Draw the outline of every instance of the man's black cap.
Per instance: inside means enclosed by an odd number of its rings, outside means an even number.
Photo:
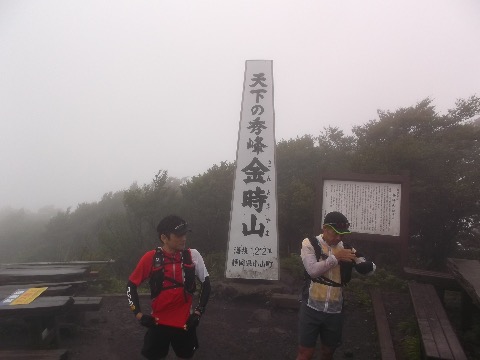
[[[166,234],[164,235],[168,235],[173,232],[175,235],[183,235],[191,231],[186,221],[182,218],[176,215],[168,215],[162,219],[159,223],[157,227],[157,231],[159,235]]]
[[[339,212],[334,211],[329,213],[325,216],[323,225],[327,225],[331,227],[336,233],[341,234],[350,234],[349,228],[350,224],[347,219],[346,216]]]

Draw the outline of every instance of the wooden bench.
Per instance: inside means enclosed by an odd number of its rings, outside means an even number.
[[[82,297],[74,296],[73,299],[74,300],[73,307],[72,311],[97,311],[101,308],[103,300],[103,298],[101,297]]]
[[[72,293],[73,289],[72,285],[63,285],[59,286],[48,286],[46,290],[40,295],[44,296],[60,296],[67,295]],[[22,289],[38,287],[47,287],[45,286],[36,286],[27,285],[29,286],[9,285],[0,286],[0,301],[7,297],[11,294],[18,289]]]
[[[427,359],[443,359],[466,360],[468,359],[450,323],[444,308],[434,288],[431,284],[424,284],[409,282],[409,288],[411,297],[421,336],[422,346],[424,354]]]
[[[103,301],[103,297],[73,297],[73,304],[69,311],[64,314],[58,318],[58,328],[71,331],[72,332],[76,332],[80,324],[84,322],[85,318],[85,311],[97,311],[101,308]]]
[[[373,289],[370,291],[375,318],[381,353],[382,360],[396,360],[396,357],[393,342],[385,309],[381,294],[378,289]]]
[[[4,321],[14,321],[26,324],[26,333],[28,333],[29,345],[34,348],[47,348],[53,343],[59,344],[58,323],[58,318],[70,310],[73,306],[73,298],[66,296],[40,296],[32,302],[28,304],[11,306],[8,305],[0,306],[0,318]]]
[[[0,350],[0,359],[5,360],[64,360],[68,359],[68,351],[65,349],[54,349],[50,350]]]
[[[408,267],[404,267],[404,273],[406,277],[412,280],[419,282],[424,282],[432,284],[438,288],[449,290],[459,291],[460,287],[452,274],[447,272],[441,272],[422,269],[412,268]]]

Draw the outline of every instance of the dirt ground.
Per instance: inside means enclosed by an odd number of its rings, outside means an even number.
[[[212,296],[198,328],[199,346],[194,358],[198,360],[268,360],[295,359],[297,346],[297,327],[298,309],[274,307],[265,296],[248,295],[244,296],[232,296],[226,292],[212,291]],[[61,331],[61,347],[69,350],[69,360],[127,360],[142,359],[140,353],[145,329],[138,324],[129,310],[125,295],[103,296],[103,304],[99,311],[87,312],[76,328]],[[364,360],[381,359],[373,311],[365,294],[352,291],[347,287],[345,291],[345,319],[343,344],[335,353],[335,360],[345,359]],[[411,360],[403,353],[405,333],[400,324],[415,320],[408,292],[383,292],[382,293],[398,360]],[[141,296],[142,310],[149,311],[149,296]],[[18,339],[16,335],[2,333],[4,346],[5,336]],[[171,351],[167,359],[172,360],[176,358]],[[459,317],[453,314],[452,321]]]
[[[224,359],[234,360],[281,359],[295,359],[297,346],[297,321],[298,311],[294,309],[275,308],[260,299],[241,299],[229,300],[213,296],[201,321],[198,332],[200,346],[195,355],[195,359],[201,360]],[[70,358],[74,360],[141,359],[140,350],[145,330],[137,324],[129,310],[124,296],[105,297],[101,311],[87,314],[83,326],[69,336],[65,337],[63,344],[70,350]],[[335,359],[352,359],[363,360],[380,359],[373,313],[352,296],[348,296],[346,303],[346,321],[344,329],[344,343],[336,352]],[[395,313],[391,315],[403,319],[406,302],[400,297],[395,297],[396,304],[392,304]],[[141,300],[148,308],[148,297]],[[175,359],[172,352],[167,359]]]
[[[231,301],[212,298],[198,328],[198,334],[200,346],[195,355],[195,359],[228,359],[232,360],[265,359],[295,359],[297,340],[297,310],[273,309],[267,305],[237,300]],[[66,339],[63,344],[70,350],[70,358],[74,360],[141,359],[140,350],[145,330],[134,319],[127,306],[125,297],[106,297],[101,311],[88,314],[84,324],[76,333]],[[359,334],[363,343],[358,345],[346,338],[345,346],[339,351],[339,355],[347,353],[347,358],[362,359],[372,359],[371,356],[354,356],[348,355],[359,351],[363,354],[376,346],[370,318],[366,317],[363,323],[358,324],[362,329]],[[369,340],[363,341],[367,332]],[[176,359],[173,355],[168,359]],[[342,355],[337,359],[344,359]]]

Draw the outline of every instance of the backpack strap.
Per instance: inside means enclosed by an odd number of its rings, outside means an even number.
[[[182,251],[182,267],[184,274],[184,284],[183,284],[185,292],[192,294],[196,291],[195,267],[192,258],[191,251],[190,249],[186,249]]]
[[[192,293],[195,292],[195,268],[192,259],[191,253],[189,249],[182,250],[181,255],[180,263],[184,272],[184,278],[182,283],[173,278],[166,276],[164,271],[165,263],[165,256],[161,247],[157,247],[153,257],[149,283],[151,291],[151,298],[154,298],[159,295],[161,291],[180,287],[184,287],[185,291]],[[164,286],[163,283],[165,279],[172,284],[169,286]],[[174,258],[172,262],[175,262]]]
[[[164,258],[162,249],[160,248],[162,247],[157,247],[155,251],[155,253],[153,257],[152,268],[150,274],[152,273],[153,269],[155,269],[163,266],[164,262]]]
[[[322,258],[324,260],[328,258],[329,257],[325,254],[324,254],[322,249],[321,246],[320,246],[317,238],[313,236],[309,236],[308,238],[313,248],[314,248],[317,261],[318,261]]]
[[[322,249],[319,243],[317,238],[313,236],[309,236],[308,238],[313,248],[314,248],[317,261],[321,260],[320,259],[324,260],[328,258],[328,255],[324,254]],[[316,278],[311,278],[309,274],[305,271],[306,275],[310,278],[311,281],[329,286],[336,287],[341,287],[344,285],[341,283],[335,282],[335,281],[328,278],[322,275]]]
[[[154,254],[152,261],[152,265],[150,270],[149,281],[150,290],[152,299],[158,296],[163,289],[163,281],[165,277],[164,274],[164,255],[161,247],[157,247]]]

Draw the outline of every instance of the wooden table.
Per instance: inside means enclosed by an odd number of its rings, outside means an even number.
[[[17,265],[5,265],[0,267],[0,285],[45,282],[62,282],[83,279],[88,276],[91,268],[87,265],[47,265],[39,266],[35,264],[19,264]]]
[[[74,301],[73,297],[67,296],[40,296],[29,304],[15,305],[6,305],[0,306],[0,317],[6,317],[10,316],[19,318],[31,316],[42,316],[55,315],[61,311],[68,308],[69,306],[73,305]]]
[[[4,299],[10,295],[15,291],[19,289],[39,288],[46,287],[48,288],[42,293],[42,296],[59,296],[74,295],[74,287],[70,284],[60,283],[58,284],[52,283],[48,285],[28,284],[24,284],[6,285],[0,286],[0,301]]]
[[[28,304],[18,305],[0,305],[0,319],[4,322],[14,321],[18,323],[19,321],[23,320],[27,326],[28,332],[28,345],[34,348],[40,348],[49,347],[52,342],[59,344],[59,336],[57,318],[68,310],[74,303],[74,299],[69,296],[40,296]]]
[[[465,330],[472,325],[472,313],[480,310],[480,261],[476,260],[461,259],[455,258],[447,258],[447,265],[454,277],[462,288],[462,325]]]

